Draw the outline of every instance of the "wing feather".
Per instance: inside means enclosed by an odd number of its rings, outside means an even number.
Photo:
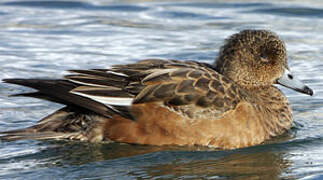
[[[221,114],[229,109],[233,109],[240,100],[238,89],[234,83],[217,72],[212,65],[191,61],[147,59],[131,64],[113,66],[109,69],[70,70],[73,74],[65,76],[65,80],[40,80],[32,79],[28,80],[18,79],[8,79],[3,81],[10,83],[18,84],[34,88],[39,92],[22,94],[26,96],[41,98],[65,104],[77,105],[105,116],[110,116],[114,113],[127,117],[131,116],[130,108],[132,104],[137,104],[149,102],[160,102],[178,112],[186,112],[191,114],[209,111],[215,111]]]

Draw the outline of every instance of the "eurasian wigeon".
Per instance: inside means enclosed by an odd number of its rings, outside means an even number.
[[[67,76],[63,79],[3,79],[4,82],[31,87],[39,91],[17,95],[44,99],[66,105],[65,107],[42,119],[35,125],[24,129],[2,132],[2,140],[35,139],[70,139],[94,142],[109,141],[153,145],[198,145],[226,149],[240,148],[260,144],[271,138],[282,134],[291,128],[293,119],[291,108],[286,97],[274,84],[280,84],[305,94],[312,95],[313,91],[291,74],[288,65],[285,44],[275,33],[265,30],[245,30],[231,36],[220,50],[219,55],[214,64],[210,64],[193,61],[150,59],[140,61],[136,63],[123,65],[115,65],[107,69],[71,70],[72,74]]]

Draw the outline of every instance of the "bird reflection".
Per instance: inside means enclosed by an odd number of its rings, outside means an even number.
[[[148,175],[152,177],[169,177],[178,179],[192,177],[219,179],[271,179],[280,179],[283,173],[287,171],[292,162],[284,158],[284,153],[266,152],[257,152],[255,153],[238,153],[230,154],[217,158],[209,160],[198,160],[186,162],[173,162],[166,164],[148,167],[145,168]],[[292,177],[288,177],[288,179],[293,179]]]
[[[135,166],[141,172],[127,172],[130,177],[142,176],[152,178],[158,177],[162,179],[185,179],[189,178],[194,179],[255,179],[281,179],[283,178],[294,179],[294,177],[287,177],[292,161],[288,159],[288,152],[276,150],[280,145],[273,146],[272,144],[258,146],[250,148],[227,151],[220,151],[203,147],[189,147],[167,146],[146,146],[114,143],[106,144],[99,144],[72,142],[55,142],[47,142],[48,148],[38,153],[45,157],[52,157],[48,159],[48,166],[56,165],[54,166],[79,165],[86,165],[92,162],[102,162],[103,166],[107,161],[108,166],[100,168],[104,168],[108,171],[110,166],[109,160],[118,160],[123,161],[122,158],[126,158],[131,160],[131,157],[146,154],[145,158],[139,158],[141,162],[133,162],[129,167]]]

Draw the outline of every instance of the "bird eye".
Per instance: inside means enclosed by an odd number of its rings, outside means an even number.
[[[288,78],[291,79],[293,79],[293,75],[289,74],[288,73]]]
[[[268,56],[264,54],[261,54],[260,56],[260,60],[263,62],[269,62]]]
[[[259,55],[261,56],[261,58],[267,59],[268,58],[267,55],[263,54]]]

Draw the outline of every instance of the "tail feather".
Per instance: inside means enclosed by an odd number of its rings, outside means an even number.
[[[9,96],[12,97],[17,97],[21,96],[28,97],[36,98],[45,100],[58,103],[60,104],[64,104],[67,103],[57,98],[52,97],[38,91],[38,92],[25,93],[13,94]]]
[[[76,106],[84,108],[104,116],[107,117],[111,117],[116,114],[132,119],[133,117],[129,113],[125,114],[121,113],[118,109],[113,106],[106,106],[106,105],[86,97],[71,93],[72,89],[78,88],[78,85],[72,82],[65,80],[58,80],[36,79],[3,79],[4,82],[14,84],[21,85],[33,88],[39,91],[37,92],[13,95],[16,96],[26,96],[39,98],[44,99],[63,104],[68,105]]]
[[[26,140],[29,139],[37,140],[54,139],[77,139],[73,137],[78,137],[79,133],[71,133],[53,132],[17,132],[15,129],[14,131],[0,132],[1,136],[0,137],[1,140],[6,141]],[[81,140],[82,140],[82,138],[78,138]]]
[[[61,109],[46,117],[39,121],[36,125],[22,129],[13,130],[0,132],[0,140],[9,141],[29,139],[41,140],[48,139],[67,139],[84,140],[88,140],[93,141],[104,137],[98,130],[98,134],[91,134],[92,128],[96,128],[101,122],[102,117],[100,118],[95,114],[85,109],[69,106]]]

